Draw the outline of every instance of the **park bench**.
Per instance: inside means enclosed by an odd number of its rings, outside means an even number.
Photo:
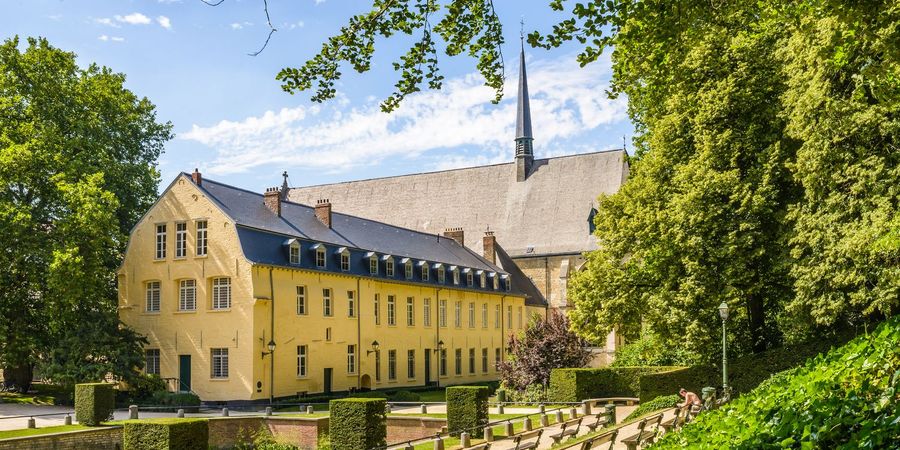
[[[679,408],[681,407],[675,409],[674,417],[668,420],[661,422],[660,425],[663,429],[665,433],[667,433],[684,424],[684,420],[681,416],[682,412],[685,408]],[[686,410],[684,414],[687,414]]]
[[[539,444],[540,438],[543,432],[543,429],[539,429],[535,431],[523,433],[515,436],[513,441],[515,445],[514,450],[530,450],[537,449]]]
[[[653,442],[658,428],[662,418],[662,413],[642,419],[638,425],[638,430],[636,434],[622,440],[621,442],[626,445],[628,450],[637,450],[638,446]],[[655,424],[656,429],[652,431],[649,428]]]
[[[577,434],[583,418],[579,418],[575,419],[571,419],[565,422],[563,422],[560,430],[558,433],[550,435],[549,436],[556,444],[560,443],[566,436],[575,437]]]
[[[606,450],[613,450],[615,444],[615,440],[618,433],[618,428],[611,431],[591,438],[590,438],[582,443],[579,449],[584,450],[600,449],[603,444],[609,444]]]
[[[596,414],[596,419],[592,422],[589,421],[586,426],[591,432],[595,432],[597,428],[602,427],[608,425],[610,420],[610,416],[604,412]]]

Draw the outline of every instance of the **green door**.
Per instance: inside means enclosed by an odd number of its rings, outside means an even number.
[[[191,391],[191,355],[179,355],[179,391],[186,392]]]
[[[332,376],[333,372],[332,368],[324,368],[324,393],[329,395],[332,391]]]

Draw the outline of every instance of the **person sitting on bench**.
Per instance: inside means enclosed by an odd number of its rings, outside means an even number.
[[[689,405],[694,406],[702,406],[702,403],[700,399],[696,394],[685,389],[681,388],[678,394],[685,399],[684,403],[678,406],[680,408],[684,408]]]

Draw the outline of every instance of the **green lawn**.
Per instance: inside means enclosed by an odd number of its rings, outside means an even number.
[[[81,430],[95,429],[98,427],[91,427],[80,425],[63,425],[59,426],[29,429],[24,429],[4,431],[0,431],[0,439],[4,439],[38,435]]]
[[[22,404],[37,405],[54,405],[54,397],[49,395],[31,394],[23,394],[8,392],[2,392],[0,395],[0,403]]]
[[[505,414],[501,415],[490,415],[490,422],[506,419],[510,419],[517,418],[513,422],[513,433],[517,434],[523,431],[523,416],[512,414]],[[505,424],[500,424],[492,427],[493,433],[495,440],[503,439],[508,437],[505,432]],[[458,448],[460,444],[459,438],[454,437],[444,437],[444,445],[447,450]],[[433,449],[433,442],[430,440],[421,442],[413,447],[417,450],[428,450]],[[540,427],[540,414],[532,414],[528,416],[532,422],[532,429],[536,429]],[[556,423],[555,414],[548,414],[548,424],[552,425]],[[483,442],[483,439],[471,439],[471,445],[476,445]]]

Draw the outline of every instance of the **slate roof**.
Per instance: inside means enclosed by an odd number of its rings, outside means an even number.
[[[466,234],[465,245],[481,255],[483,231],[488,227],[495,232],[498,243],[513,257],[559,254],[577,254],[596,249],[596,239],[591,233],[589,218],[600,194],[611,194],[617,192],[627,176],[628,169],[623,150],[606,151],[542,159],[535,159],[532,171],[524,182],[516,182],[516,163],[502,164],[295,188],[290,189],[288,198],[296,203],[313,204],[319,199],[328,198],[334,210],[429,233],[441,233],[448,227],[462,227]]]
[[[330,252],[343,246],[360,252],[354,252],[353,260],[357,261],[366,250],[399,258],[408,257],[420,261],[439,262],[445,264],[508,275],[506,270],[489,262],[471,250],[446,237],[412,230],[338,212],[333,212],[331,229],[316,219],[314,207],[287,201],[282,201],[282,216],[278,216],[268,209],[263,202],[263,195],[204,178],[199,188],[227,214],[235,221],[244,254],[251,262],[289,266],[283,246],[286,236],[330,245]],[[514,278],[511,293],[517,295],[526,294]],[[181,174],[190,180],[190,174]]]

